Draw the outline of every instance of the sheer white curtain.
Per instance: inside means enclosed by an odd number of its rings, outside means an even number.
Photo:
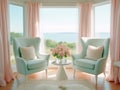
[[[120,61],[120,0],[111,0],[111,29],[110,34],[111,32],[110,37],[110,53],[111,63],[109,76],[106,78],[110,81],[114,81],[116,83],[120,83],[120,68],[114,67],[114,65],[113,65],[115,61]]]
[[[30,37],[37,37],[39,29],[39,11],[40,3],[36,2],[28,2],[26,3],[27,11],[27,36]]]
[[[82,37],[90,37],[91,35],[91,15],[92,3],[90,2],[85,2],[87,3],[82,3],[78,4],[79,12],[79,18],[80,16],[79,21],[79,32],[78,35],[79,33],[78,38],[77,52],[80,53],[81,52],[80,39]]]
[[[9,47],[8,31],[8,0],[0,0],[0,86],[6,86],[6,83],[10,82],[13,78],[12,69],[11,70],[10,59],[10,53],[9,49],[10,45]]]
[[[28,2],[26,3],[27,9],[27,36],[30,37],[40,37],[41,41],[40,42],[40,53],[44,53],[45,52],[44,45],[43,33],[40,29],[40,17],[39,19],[40,15],[39,16],[40,11],[41,3],[37,2],[33,1],[35,2]]]
[[[45,51],[46,51],[45,46],[44,34],[42,30],[39,30],[38,33],[38,37],[42,38],[41,39],[40,48],[40,53],[43,53],[44,55]],[[40,27],[40,24],[39,25]]]

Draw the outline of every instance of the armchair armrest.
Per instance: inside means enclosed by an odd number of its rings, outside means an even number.
[[[48,62],[50,55],[48,54],[39,54],[37,55],[38,59],[47,60]]]
[[[84,58],[83,57],[83,55],[81,54],[73,54],[72,57],[73,60],[78,59]]]
[[[103,72],[104,72],[104,71],[106,64],[106,58],[105,57],[98,59],[96,62],[95,69],[95,73],[96,71],[98,75],[99,74]]]
[[[18,57],[16,57],[16,63],[18,72],[23,73],[21,74],[26,74],[27,72],[27,61],[25,59]]]
[[[104,57],[99,59],[98,58],[97,63],[99,63],[105,60],[107,58]]]

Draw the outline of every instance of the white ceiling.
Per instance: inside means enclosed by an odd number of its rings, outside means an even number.
[[[92,1],[94,3],[100,3],[109,1],[111,0],[9,0],[9,1],[21,3],[25,3],[26,1],[30,1],[35,2],[33,1],[41,2],[43,6],[75,6],[77,2],[78,3],[88,2]]]

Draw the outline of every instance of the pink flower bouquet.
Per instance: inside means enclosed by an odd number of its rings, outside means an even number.
[[[66,48],[68,47],[62,44],[60,44],[55,47],[56,48],[51,49],[52,55],[57,58],[60,59],[62,59],[64,57],[70,56],[70,53],[69,48]]]

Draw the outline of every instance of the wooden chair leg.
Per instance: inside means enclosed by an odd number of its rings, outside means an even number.
[[[74,68],[74,75],[73,76],[75,80],[75,74],[76,70]]]
[[[26,82],[28,78],[26,74],[25,76],[25,80]]]
[[[45,69],[46,75],[46,80],[47,78],[47,69]]]
[[[97,87],[97,78],[98,78],[96,74],[95,76],[95,84]]]
[[[106,77],[106,73],[104,72],[103,72],[105,77]]]

